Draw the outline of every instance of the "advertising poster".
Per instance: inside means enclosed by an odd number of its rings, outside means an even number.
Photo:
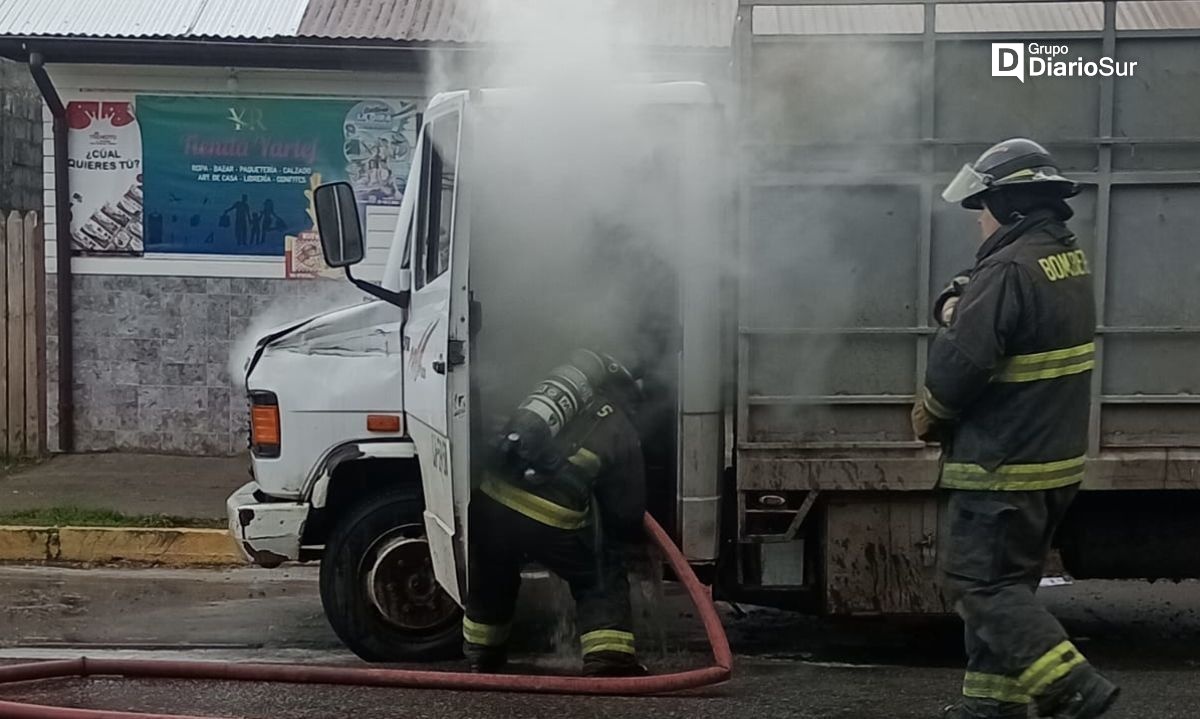
[[[339,277],[344,271],[332,268],[325,264],[319,234],[316,229],[315,205],[313,201],[313,192],[320,183],[320,179],[315,177],[310,180],[310,189],[305,192],[308,203],[308,213],[313,229],[299,231],[294,235],[288,235],[285,239],[285,276],[289,278],[320,278]]]
[[[145,158],[145,245],[148,252],[286,257],[290,276],[318,276],[327,274],[320,252],[311,203],[312,189],[325,181],[351,181],[361,205],[400,205],[415,140],[416,110],[412,103],[396,101],[152,96],[138,96],[137,111]]]
[[[139,255],[143,253],[143,204],[141,136],[129,101],[71,101],[67,106],[68,134],[68,179],[71,192],[71,232],[75,254],[106,254]]]

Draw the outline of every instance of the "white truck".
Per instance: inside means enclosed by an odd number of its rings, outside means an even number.
[[[595,334],[559,330],[531,332],[531,327],[572,327],[572,302],[595,302],[562,265],[569,264],[599,280],[593,287],[615,288],[592,260],[555,264],[552,247],[536,254],[559,291],[515,280],[536,268],[504,262],[506,256],[532,249],[507,189],[488,176],[498,158],[488,151],[502,120],[528,93],[487,89],[438,94],[427,106],[382,286],[350,278],[376,300],[323,314],[270,332],[259,340],[244,372],[251,409],[252,480],[228,499],[229,528],[249,559],[263,566],[319,559],[321,597],[330,623],[349,647],[369,661],[428,659],[454,652],[459,643],[473,441],[543,373]],[[652,509],[672,527],[691,561],[709,565],[717,559],[720,484],[724,473],[719,272],[720,240],[728,236],[727,209],[703,152],[720,141],[722,113],[705,84],[667,83],[620,89],[621,101],[675,147],[650,146],[660,177],[668,177],[676,207],[655,197],[653,212],[679,243],[669,254],[677,263],[677,296],[669,299],[675,346],[651,383],[669,412],[650,442]],[[321,187],[313,198],[328,264],[347,268],[363,258],[363,234],[349,184]],[[619,325],[636,322],[637,309],[623,291],[617,298],[631,316],[607,318]],[[563,220],[576,225],[578,212]]]
[[[948,611],[937,583],[937,449],[913,440],[908,417],[933,332],[929,300],[974,253],[972,216],[934,200],[955,169],[1009,129],[992,126],[1012,107],[1040,106],[1035,84],[1008,83],[992,112],[977,112],[974,102],[925,102],[847,114],[846,98],[882,103],[911,52],[949,53],[949,68],[969,77],[986,63],[987,41],[935,47],[896,40],[895,59],[866,66],[831,83],[818,72],[833,44],[752,37],[739,26],[736,133],[725,133],[724,112],[703,83],[669,83],[625,88],[612,97],[535,98],[514,89],[438,94],[428,105],[382,285],[352,280],[378,300],[314,317],[263,336],[247,366],[254,480],[229,499],[230,528],[250,558],[263,565],[320,559],[324,608],[340,638],[367,660],[430,659],[457,649],[474,451],[541,376],[576,347],[627,343],[654,350],[645,388],[653,409],[642,418],[650,510],[720,597],[828,614],[910,614]],[[1095,117],[1081,111],[1035,135],[1055,152],[1077,159],[1067,172],[1085,183],[1072,224],[1098,264],[1107,241],[1121,261],[1109,264],[1098,362],[1085,487],[1057,536],[1063,564],[1075,578],[1186,578],[1199,576],[1200,436],[1195,355],[1198,316],[1187,258],[1193,177],[1175,169],[1185,156],[1146,154],[1146,169],[1095,171],[1078,138],[1095,132]],[[362,231],[348,185],[321,188],[316,209],[328,264],[348,267],[363,257]],[[905,101],[935,88],[915,72],[903,76]],[[1131,99],[1118,114],[1171,106]],[[918,109],[940,119],[937,126],[917,124]],[[1090,151],[1117,156],[1107,139]],[[1063,113],[1096,105],[1062,103]],[[944,124],[951,137],[929,139]],[[958,58],[965,46],[979,61]]]

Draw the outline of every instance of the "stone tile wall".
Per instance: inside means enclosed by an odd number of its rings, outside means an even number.
[[[362,294],[341,280],[271,280],[263,279],[78,275],[74,276],[75,451],[131,450],[213,456],[234,455],[247,449],[247,408],[244,389],[230,373],[230,353],[267,328],[326,309],[362,300]],[[57,330],[54,274],[48,276],[48,404],[51,448],[57,448]]]

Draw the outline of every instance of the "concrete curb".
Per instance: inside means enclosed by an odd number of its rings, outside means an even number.
[[[245,560],[229,533],[223,529],[96,527],[40,527],[0,526],[0,561],[49,561],[99,563],[122,561],[177,566],[216,566],[244,564]]]

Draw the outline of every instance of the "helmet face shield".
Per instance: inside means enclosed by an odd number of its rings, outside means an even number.
[[[942,198],[949,203],[958,204],[963,202],[988,190],[992,181],[991,177],[978,172],[969,164],[965,164],[942,193]],[[978,209],[977,205],[974,209]]]

